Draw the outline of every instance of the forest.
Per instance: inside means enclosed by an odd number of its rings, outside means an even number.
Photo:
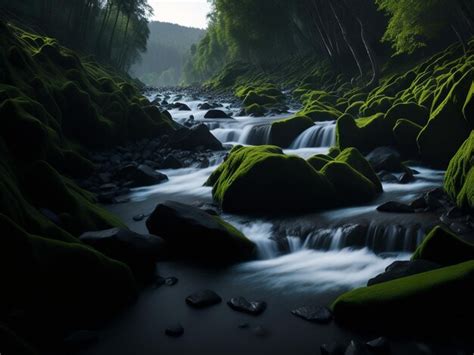
[[[212,0],[206,1],[102,0],[0,0],[0,315],[0,355],[52,355],[349,354],[472,354],[474,350],[474,91],[474,1],[468,0]],[[209,10],[206,30],[195,28],[199,6]],[[168,4],[173,24],[162,21]]]

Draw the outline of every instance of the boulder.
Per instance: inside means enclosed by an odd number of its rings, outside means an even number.
[[[213,106],[206,102],[205,103],[199,104],[198,107],[199,109],[204,110],[209,110],[213,108]]]
[[[333,186],[326,177],[315,170],[303,159],[298,157],[285,155],[281,149],[275,146],[262,146],[248,147],[236,146],[232,150],[225,162],[220,165],[209,178],[205,185],[213,187],[213,196],[224,211],[242,213],[265,214],[271,213],[276,214],[306,211],[338,205],[337,196]]]
[[[162,169],[179,169],[183,167],[183,165],[180,160],[175,157],[175,156],[170,154],[170,155],[167,156],[161,165],[160,165]]]
[[[118,260],[128,265],[139,279],[147,278],[148,279],[154,275],[155,264],[157,260],[165,255],[165,245],[164,240],[153,235],[142,235],[123,228],[113,228],[107,230],[88,232],[82,234],[79,238],[82,242],[90,246],[113,259]]]
[[[229,115],[224,112],[225,111],[214,109],[210,109],[204,116],[204,118],[209,119],[227,119],[231,118]]]
[[[379,172],[383,170],[391,172],[403,172],[405,169],[400,154],[395,150],[389,147],[378,147],[369,153],[366,158],[372,166],[375,171]]]
[[[271,126],[270,135],[270,140],[271,144],[285,148],[289,147],[292,142],[304,131],[314,125],[313,121],[309,118],[305,116],[298,116],[290,118],[273,122]]]
[[[315,170],[319,171],[329,162],[333,160],[333,158],[323,154],[316,154],[307,159],[308,164],[310,164]]]
[[[368,202],[376,196],[377,190],[373,183],[363,175],[354,169],[348,164],[337,161],[331,161],[324,166],[321,170],[321,174],[327,178],[334,187],[338,196],[339,196],[338,200],[345,204],[355,204]]]
[[[332,307],[336,321],[353,327],[380,332],[386,330],[409,334],[415,331],[419,334],[440,334],[444,336],[449,333],[459,335],[459,331],[469,332],[465,329],[472,329],[474,312],[472,305],[472,300],[474,296],[474,289],[472,285],[474,281],[474,260],[385,282],[371,286],[356,289],[343,294],[333,303]],[[402,329],[399,324],[403,324]]]
[[[209,131],[208,127],[203,124],[195,126],[190,129],[186,128],[182,128],[176,131],[174,135],[171,137],[169,146],[176,149],[193,150],[200,148],[204,149],[217,150],[223,150],[223,147],[220,141]]]
[[[429,233],[418,247],[412,257],[412,260],[422,259],[443,265],[451,265],[460,263],[474,259],[474,245],[466,242],[444,228],[439,226],[437,226]]]
[[[150,233],[162,237],[167,243],[172,251],[178,256],[188,256],[200,261],[209,262],[217,261],[222,262],[232,262],[237,260],[248,259],[253,255],[255,245],[240,232],[232,226],[217,216],[211,215],[203,211],[198,208],[171,201],[167,201],[157,206],[146,222],[147,227]]]
[[[465,141],[451,160],[445,174],[444,187],[446,191],[453,201],[461,208],[468,210],[474,209],[474,132],[471,132],[469,138]]]
[[[129,180],[133,183],[128,187],[136,187],[149,186],[159,184],[168,181],[168,177],[166,175],[156,171],[150,167],[146,165],[142,164],[137,167],[130,176]]]
[[[406,204],[395,201],[389,201],[377,207],[377,211],[381,212],[398,213],[414,213],[415,209],[412,207]]]
[[[396,261],[389,265],[385,270],[385,272],[378,275],[373,278],[369,279],[367,286],[371,286],[380,283],[385,282],[404,277],[429,271],[434,270],[441,267],[441,265],[427,260],[419,259],[420,260],[402,261]]]
[[[290,312],[296,316],[304,319],[311,322],[321,323],[322,324],[328,323],[333,319],[332,313],[329,309],[325,307],[315,306],[303,306]]]
[[[267,111],[264,107],[256,103],[245,108],[245,113],[248,115],[258,117],[264,116]]]
[[[387,111],[386,115],[386,119],[392,122],[396,122],[401,119],[409,121],[418,126],[424,126],[428,121],[430,114],[429,110],[426,107],[413,102],[408,103],[400,103],[393,106]]]

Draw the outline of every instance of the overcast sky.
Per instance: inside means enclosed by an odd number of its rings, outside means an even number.
[[[207,20],[206,16],[210,11],[210,6],[206,0],[148,0],[149,4],[154,8],[154,15],[153,20],[158,20],[158,21],[174,23],[188,27],[205,28],[207,27]]]

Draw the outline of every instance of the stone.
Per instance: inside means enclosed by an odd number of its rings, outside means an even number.
[[[209,119],[230,119],[231,117],[223,111],[222,110],[210,109],[204,116],[204,118]]]
[[[378,172],[384,170],[391,172],[400,172],[404,171],[404,167],[400,155],[397,151],[392,148],[388,147],[378,147],[368,154],[366,158],[372,166],[375,171]]]
[[[137,222],[144,220],[146,217],[146,215],[145,214],[141,214],[133,216],[132,220],[133,219],[136,223]]]
[[[165,333],[167,336],[174,337],[181,337],[184,333],[184,329],[182,325],[178,323],[179,324],[172,325],[168,327],[165,329]]]
[[[327,307],[313,306],[304,306],[291,311],[291,313],[296,316],[304,319],[308,321],[324,324],[329,323],[332,319],[332,313]]]
[[[221,142],[209,131],[208,127],[203,124],[199,124],[189,129],[184,127],[176,131],[170,141],[169,145],[173,148],[178,149],[191,150],[195,150],[200,147],[205,149],[216,150],[223,150]]]
[[[222,302],[222,298],[212,290],[203,290],[194,293],[190,295],[186,298],[186,303],[190,306],[194,308],[206,308],[218,304]]]
[[[164,169],[179,169],[183,167],[183,165],[179,159],[178,159],[173,155],[168,155],[165,159],[161,165],[161,168]]]
[[[371,286],[380,283],[420,273],[429,271],[434,270],[441,267],[439,264],[425,260],[419,259],[421,260],[401,261],[396,261],[389,265],[385,270],[385,272],[378,275],[368,281],[367,286]]]
[[[413,213],[415,212],[414,208],[408,205],[399,202],[393,201],[389,201],[377,207],[377,211],[381,212],[398,213]]]
[[[249,301],[242,297],[235,297],[230,299],[227,303],[231,309],[239,312],[248,313],[254,315],[258,315],[264,312],[267,306],[266,302],[260,301]]]

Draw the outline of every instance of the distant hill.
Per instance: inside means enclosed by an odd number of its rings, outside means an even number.
[[[175,24],[159,22],[150,22],[149,26],[150,30],[150,34],[147,52],[143,54],[141,62],[134,65],[131,69],[131,74],[137,77],[145,83],[154,86],[168,86],[177,85],[180,81],[184,64],[190,52],[190,47],[198,42],[204,35],[206,31],[198,29],[180,26]]]

